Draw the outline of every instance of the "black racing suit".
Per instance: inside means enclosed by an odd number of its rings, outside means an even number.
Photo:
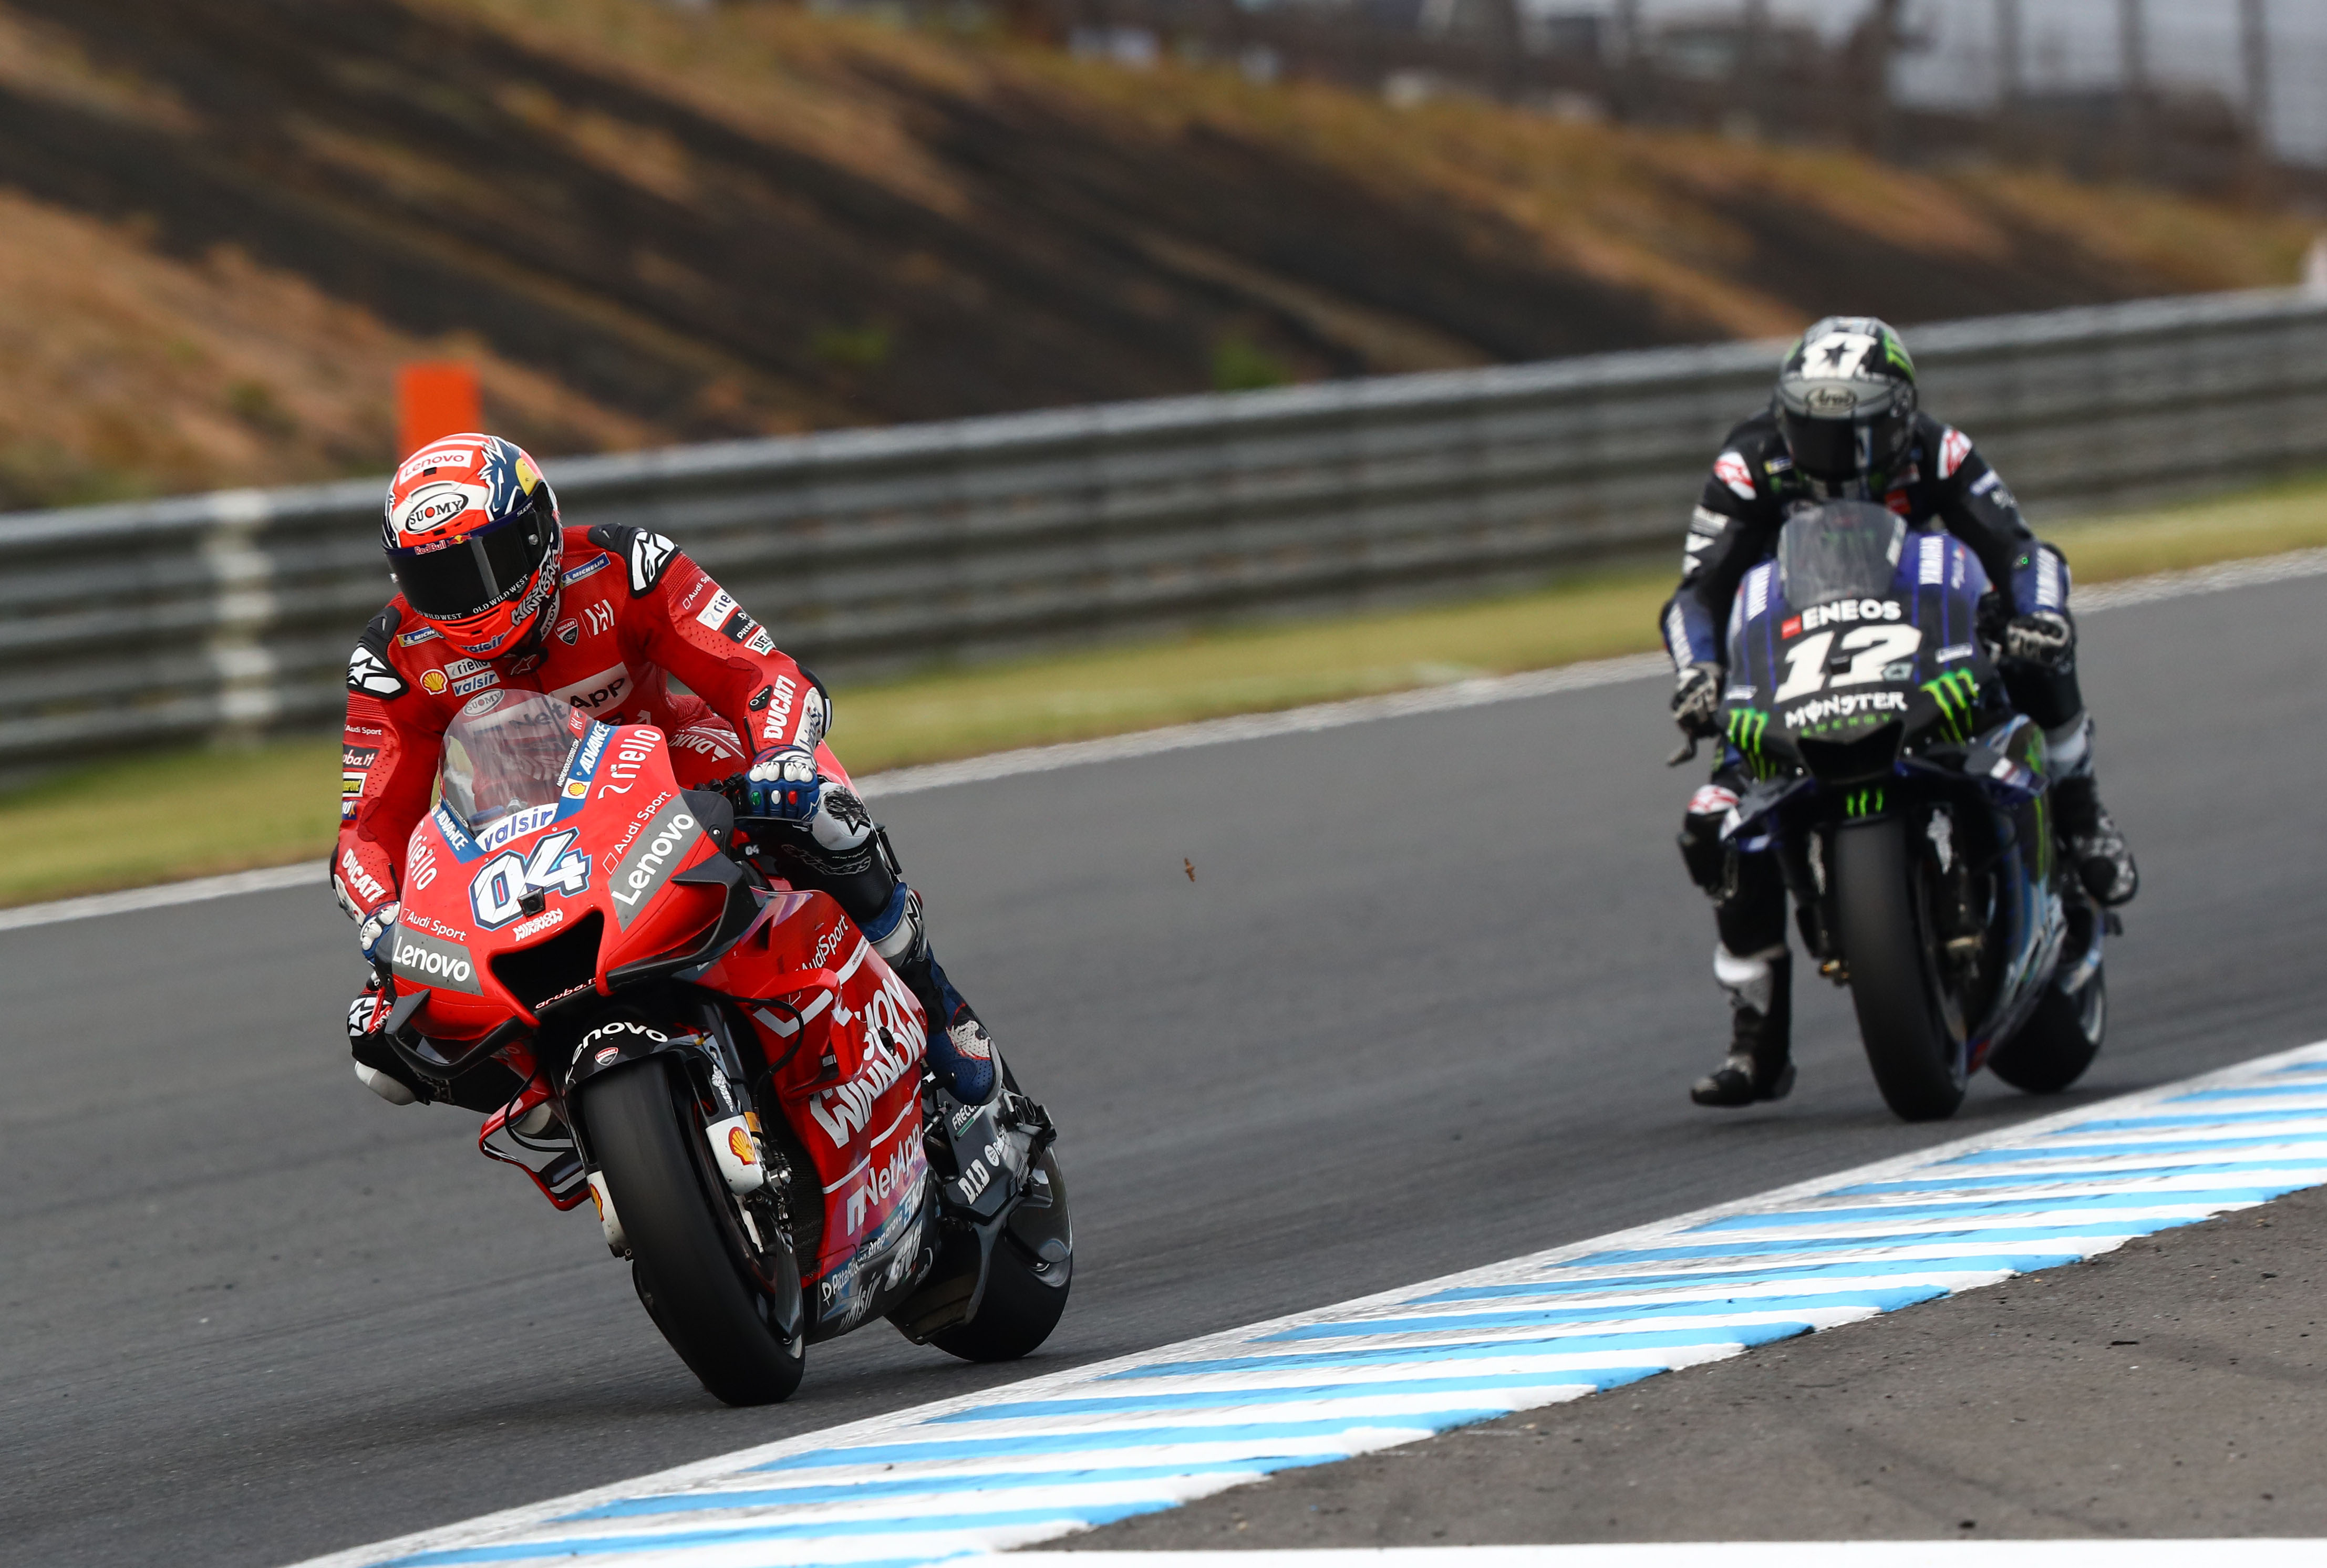
[[[1765,412],[1737,425],[1724,443],[1689,526],[1680,586],[1661,612],[1665,639],[1677,670],[1696,663],[1723,664],[1731,604],[1743,574],[1774,554],[1781,527],[1796,512],[1834,499],[1880,500],[1916,528],[1943,529],[1968,546],[2007,602],[2005,616],[2045,610],[2069,614],[2070,574],[2063,556],[2032,535],[2011,492],[1964,434],[1922,414],[1898,474],[1874,485],[1823,486],[1795,470],[1775,419]],[[1738,754],[1724,747],[1710,782],[1695,794],[1686,813],[1679,844],[1691,877],[1713,899],[1720,943],[1715,974],[1739,1004],[1767,1019],[1781,1051],[1788,1019],[1784,886],[1771,854],[1739,854],[1719,839],[1720,824],[1744,785]],[[2053,668],[2006,658],[1999,671],[2014,705],[2046,730],[2059,776],[2089,773],[2089,725],[2071,655]]]

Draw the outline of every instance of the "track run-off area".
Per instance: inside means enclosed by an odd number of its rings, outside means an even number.
[[[2040,1103],[1983,1078],[1954,1123],[1911,1128],[1883,1111],[1840,994],[1804,985],[1794,1097],[1741,1115],[1698,1111],[1684,1097],[1726,1028],[1707,970],[1711,923],[1670,847],[1688,777],[1663,772],[1662,690],[1639,664],[1364,705],[895,778],[876,795],[949,963],[1060,1125],[1079,1228],[1077,1294],[1053,1342],[1018,1367],[972,1368],[874,1329],[815,1350],[799,1395],[770,1411],[721,1410],[660,1344],[595,1233],[475,1156],[468,1117],[379,1106],[347,1073],[338,1020],[360,972],[346,928],[318,883],[100,910],[0,931],[0,1003],[7,1007],[0,1352],[0,1538],[27,1563],[255,1563],[358,1550],[344,1561],[525,1561],[527,1540],[760,1533],[671,1549],[674,1562],[891,1561],[931,1553],[881,1523],[909,1506],[929,1518],[972,1506],[1016,1542],[1073,1527],[1053,1479],[928,1490],[932,1474],[1107,1469],[1071,1500],[1118,1510],[1561,1397],[2066,1259],[2320,1180],[2327,1103],[2298,1048],[2327,1031],[2327,969],[2315,959],[2327,828],[2309,786],[2326,703],[2327,589],[2309,558],[2121,588],[2084,629],[2108,799],[2142,852],[2147,885],[2110,957],[2112,1040],[2085,1086]],[[670,1487],[815,1493],[652,1511]],[[869,1442],[895,1490],[840,1500]],[[1148,1433],[1079,1460],[1083,1433]],[[854,1507],[867,1526],[833,1550],[829,1525]],[[1226,1425],[1242,1446],[1187,1445]],[[464,1525],[518,1505],[524,1521]]]
[[[2258,1204],[2327,1180],[2327,1043],[2208,1077],[1548,1253],[801,1437],[637,1481],[316,1561],[306,1568],[426,1568],[584,1559],[639,1566],[935,1562],[1044,1541],[1300,1468],[1350,1458],[1509,1413],[1561,1402],[2117,1248],[2130,1238]]]

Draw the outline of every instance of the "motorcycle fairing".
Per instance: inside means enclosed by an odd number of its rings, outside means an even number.
[[[764,919],[700,975],[698,983],[735,999],[771,1067],[771,1087],[799,1147],[806,1151],[822,1201],[821,1237],[815,1258],[800,1258],[803,1281],[815,1301],[811,1339],[842,1331],[888,1306],[917,1273],[934,1219],[937,1198],[924,1146],[921,1092],[928,1024],[920,1003],[828,895],[788,890],[771,895]]]
[[[555,808],[531,807],[494,825],[489,847],[442,803],[415,826],[407,848],[401,913],[392,938],[391,965],[401,983],[432,988],[418,1028],[445,1040],[473,1039],[511,1014],[537,1022],[537,1009],[588,989],[604,993],[610,971],[667,953],[703,929],[722,908],[724,886],[687,882],[678,875],[722,853],[678,788],[661,732],[645,725],[592,724],[578,741]],[[571,985],[549,996],[522,996],[511,991],[495,961],[576,934],[593,914],[600,918],[595,952],[575,954]],[[569,831],[590,850],[580,855],[579,881],[525,882],[525,897],[540,900],[538,910],[488,925],[479,903],[523,876],[547,834]]]
[[[1969,740],[1977,715],[2001,714],[1998,682],[1977,631],[1978,604],[1989,584],[1977,559],[1962,542],[1942,533],[1910,533],[1887,584],[1860,596],[1806,606],[1789,602],[1775,560],[1758,565],[1742,580],[1731,617],[1724,735],[1732,762],[1764,778],[1804,761],[1802,741],[1811,740],[1829,756],[1894,723],[1902,737],[1924,733],[1934,726],[1956,743]],[[1889,771],[1887,761],[1878,756],[1868,775]]]
[[[1971,1040],[1976,1066],[1992,1044],[2009,1038],[2033,1011],[2061,961],[2068,935],[2068,915],[2058,889],[2058,855],[2050,817],[2048,748],[2042,730],[2025,715],[2017,714],[1976,739],[1967,752],[1963,771],[1981,781],[1999,823],[2009,825],[2010,836],[1998,857],[1998,913],[2004,949],[2010,956],[1989,1016]]]
[[[1978,812],[1977,832],[1995,846],[1995,935],[2002,963],[1986,1013],[1967,1030],[1967,1065],[1976,1070],[1994,1044],[2011,1037],[2033,1010],[2060,959],[2067,931],[2049,817],[2047,754],[2042,728],[2011,710],[1977,624],[1981,599],[1990,585],[1976,555],[1944,532],[1907,533],[1886,586],[1869,580],[1820,605],[1790,603],[1775,560],[1757,565],[1742,580],[1729,624],[1730,673],[1724,705],[1728,759],[1750,781],[1721,829],[1724,839],[1748,852],[1776,848],[1800,863],[1827,813],[1874,817],[1921,799],[1915,810]],[[1794,877],[1815,898],[1815,878]]]

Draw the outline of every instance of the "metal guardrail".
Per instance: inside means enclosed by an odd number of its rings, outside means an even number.
[[[1335,607],[1539,578],[1598,559],[1674,548],[1709,457],[1730,425],[1765,399],[1780,346],[1762,343],[1648,352],[553,462],[548,467],[569,521],[640,523],[673,537],[762,617],[790,651],[825,668],[865,668],[1285,608]],[[355,482],[0,517],[0,770],[15,771],[133,743],[323,723],[339,713],[351,637],[391,592],[377,546],[380,482]],[[2163,489],[2191,489],[2327,462],[2327,297],[2273,290],[1948,323],[1911,332],[1930,407],[1973,434],[2024,500],[2087,506]]]

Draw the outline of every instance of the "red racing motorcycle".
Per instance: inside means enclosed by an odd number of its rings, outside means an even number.
[[[781,1401],[799,1385],[807,1347],[884,1316],[909,1338],[975,1361],[1017,1358],[1042,1344],[1061,1316],[1073,1269],[1072,1234],[1051,1120],[1002,1064],[1000,1088],[985,1106],[959,1104],[925,1069],[925,1012],[830,896],[784,882],[728,793],[679,788],[662,733],[650,725],[609,726],[541,694],[491,690],[472,700],[447,730],[437,807],[413,829],[390,959],[386,1039],[405,1068],[439,1098],[465,1076],[504,1069],[522,1085],[480,1130],[480,1150],[523,1170],[560,1210],[593,1200],[609,1249],[630,1261],[638,1297],[660,1332],[714,1395],[734,1405]]]

